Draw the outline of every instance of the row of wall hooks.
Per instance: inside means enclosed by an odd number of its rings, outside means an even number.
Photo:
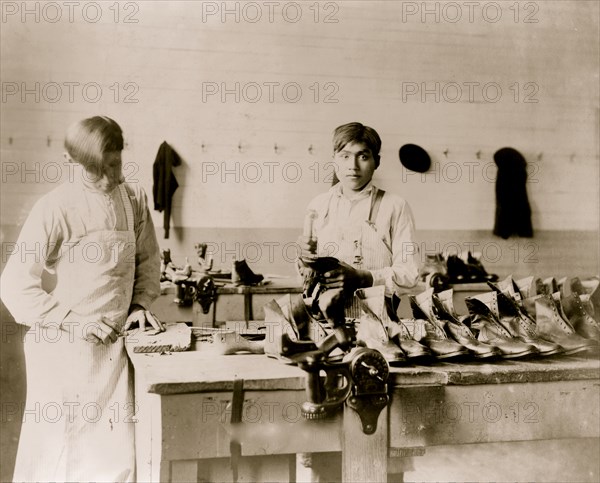
[[[47,136],[45,139],[46,146],[51,147],[54,142],[60,142],[61,145],[63,140],[59,141],[51,138],[51,136]],[[243,154],[245,151],[246,146],[240,140],[237,145],[237,149],[238,153]],[[273,149],[274,154],[279,154],[282,152],[282,148],[278,143],[274,143]],[[316,150],[314,146],[310,144],[307,149],[309,155],[314,155]],[[539,152],[536,156],[536,160],[540,162],[544,159],[544,152]],[[447,147],[441,152],[445,158],[449,158],[450,151]],[[203,141],[200,146],[202,153],[207,153],[207,146]],[[576,153],[570,153],[568,156],[570,162],[574,162],[576,157]],[[475,154],[476,159],[480,160],[483,154],[482,150],[478,150]],[[8,145],[12,146],[15,142],[15,138],[8,136]],[[128,143],[125,141],[125,147],[128,147]]]

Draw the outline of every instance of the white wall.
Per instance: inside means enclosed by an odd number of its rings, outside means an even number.
[[[122,2],[117,10],[113,2],[79,2],[69,20],[69,8],[61,1],[49,6],[32,1],[26,5],[33,13],[23,16],[21,2],[3,2],[1,41],[3,91],[0,141],[2,164],[1,224],[20,224],[36,198],[53,187],[59,165],[66,177],[61,155],[63,134],[68,123],[93,114],[111,115],[123,126],[129,144],[124,157],[129,181],[139,181],[151,193],[151,166],[160,143],[167,139],[186,162],[175,171],[181,185],[174,199],[174,225],[189,227],[299,227],[308,199],[326,188],[331,132],[338,124],[356,120],[375,127],[383,137],[382,165],[376,175],[382,187],[398,192],[410,200],[420,229],[492,229],[495,206],[493,152],[506,145],[519,149],[530,163],[531,177],[528,188],[535,230],[599,229],[598,2],[521,2],[481,2],[470,9],[463,2],[426,4],[434,13],[422,17],[422,2],[279,2],[270,21],[268,2],[228,2],[226,6],[241,12],[220,17],[222,2],[151,2]],[[409,142],[421,144],[432,155],[433,171],[423,177],[404,170],[397,159],[398,147]],[[232,90],[239,82],[240,96],[203,95],[208,88],[223,84]],[[403,96],[407,89],[424,86],[433,89],[439,84],[439,100],[433,94]],[[91,102],[97,94],[93,82],[102,86],[100,100]],[[293,84],[302,88],[298,102],[290,102],[296,94]],[[254,103],[257,92],[252,83],[261,85],[262,97]],[[22,95],[21,87],[37,90],[37,94]],[[457,97],[456,84],[463,89],[459,102],[451,102]],[[72,103],[66,82],[74,82]],[[272,103],[267,83],[275,83]],[[476,83],[471,100],[467,83]],[[156,213],[156,226],[162,226],[162,216]],[[452,23],[459,6],[462,18]],[[496,85],[503,90],[495,103]],[[260,8],[262,19],[251,23]],[[223,178],[223,167],[234,171]],[[290,21],[301,10],[300,21]]]

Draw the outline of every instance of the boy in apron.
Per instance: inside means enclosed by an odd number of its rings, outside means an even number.
[[[319,283],[328,289],[342,289],[347,294],[353,294],[357,289],[381,285],[385,286],[386,307],[396,312],[402,291],[417,285],[419,269],[418,249],[414,239],[414,219],[409,205],[404,199],[393,193],[383,191],[373,184],[372,177],[380,162],[381,139],[375,129],[355,122],[336,127],[333,137],[333,157],[336,177],[339,181],[326,192],[315,197],[308,205],[307,211],[313,219],[313,238],[299,237],[300,255],[303,259],[328,256],[337,258],[340,262],[340,268],[320,275]],[[361,312],[357,297],[350,295],[346,301],[345,316],[360,319]],[[313,465],[311,455],[304,454],[299,457],[299,463],[303,466]],[[403,458],[402,471],[413,469],[412,458]],[[317,474],[323,468],[316,468]]]
[[[313,240],[302,236],[299,240],[302,257],[331,256],[338,258],[342,264],[339,269],[325,273],[320,281],[323,286],[329,288],[340,288],[351,295],[356,289],[384,284],[386,297],[402,294],[402,289],[414,287],[418,279],[418,250],[413,240],[415,227],[412,212],[407,202],[396,194],[382,191],[373,184],[372,177],[380,162],[381,139],[375,130],[354,121],[336,128],[333,137],[333,156],[336,177],[340,181],[326,192],[313,199],[307,207],[316,213]],[[355,300],[350,300],[346,312],[348,317],[360,317],[360,310]]]
[[[144,191],[138,186],[124,183],[121,156],[123,137],[121,129],[111,118],[98,116],[78,122],[69,128],[65,142],[65,158],[72,163],[66,182],[45,195],[36,203],[22,229],[17,244],[18,249],[9,259],[2,276],[1,292],[3,301],[18,323],[30,327],[24,338],[27,378],[27,397],[14,474],[14,481],[135,481],[135,470],[133,378],[121,335],[133,323],[146,324],[146,310],[159,294],[160,263],[159,250]],[[43,289],[41,281],[43,270],[55,274],[57,286],[50,292]]]

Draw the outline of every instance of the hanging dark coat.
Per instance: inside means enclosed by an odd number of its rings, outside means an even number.
[[[521,237],[533,237],[533,230],[531,220],[531,210],[526,190],[527,170],[527,162],[519,152],[512,148],[503,148],[494,153],[494,160],[498,168],[496,183],[496,202],[495,223],[493,233],[502,238],[506,239],[513,235]]]
[[[153,187],[154,209],[160,212],[164,212],[163,224],[164,230],[164,238],[168,239],[169,235],[172,197],[179,185],[172,170],[173,167],[181,165],[181,158],[165,140],[160,146],[153,165]]]

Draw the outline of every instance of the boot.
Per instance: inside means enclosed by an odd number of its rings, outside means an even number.
[[[518,287],[511,275],[509,275],[503,280],[496,283],[488,282],[488,285],[494,290],[505,294],[512,298],[519,306],[522,302],[522,297]]]
[[[389,338],[402,349],[408,361],[418,364],[423,364],[428,359],[432,357],[432,354],[428,347],[420,343],[421,337],[415,337],[415,329],[411,335],[409,326],[413,328],[420,322],[413,319],[404,319],[394,323],[387,327]]]
[[[287,294],[276,300],[286,319],[292,326],[299,340],[311,340],[318,344],[329,334],[324,326],[323,321],[320,321],[311,314],[301,294]]]
[[[593,309],[594,317],[596,321],[600,324],[600,281],[596,278],[588,280],[584,282],[580,282],[582,286],[586,292],[586,298],[589,302]]]
[[[522,300],[534,297],[538,294],[533,276],[529,276],[515,281]]]
[[[565,280],[565,282],[561,288],[561,295],[564,290],[565,296],[575,292],[580,298],[583,305],[596,322],[600,324],[600,283],[596,280],[589,280],[585,286],[578,277],[573,277],[575,278]]]
[[[355,294],[361,308],[362,316],[357,324],[356,335],[357,343],[362,344],[369,348],[378,350],[384,357],[390,365],[395,365],[400,364],[406,361],[406,357],[402,349],[397,345],[391,341],[384,320],[387,319],[387,310],[385,306],[385,290],[384,285],[356,290]]]
[[[543,283],[545,287],[545,293],[553,294],[559,291],[558,283],[554,277],[549,277],[545,279],[544,278]]]
[[[537,330],[539,335],[562,346],[564,350],[564,354],[569,355],[590,350],[595,345],[594,341],[582,337],[578,335],[569,321],[562,317],[556,304],[552,297],[546,294],[542,294],[524,300],[524,306],[529,314],[535,314]]]
[[[564,292],[560,293],[557,292],[554,298],[558,298],[564,314],[578,334],[586,338],[600,342],[600,327],[584,306],[579,295],[573,292],[569,295],[564,295]]]
[[[445,322],[439,319],[434,315],[432,298],[433,294],[433,289],[429,289],[417,296],[409,295],[410,303],[414,318],[424,320],[428,322],[425,326],[426,337],[422,340],[429,348],[434,356],[439,360],[447,360],[465,356],[469,354],[468,350],[463,346],[454,340],[450,339],[444,330]]]
[[[484,343],[478,340],[468,326],[455,317],[446,307],[438,295],[434,294],[432,298],[434,311],[437,317],[445,322],[446,333],[457,342],[468,349],[477,359],[486,359],[500,356],[500,352],[498,348],[492,345]],[[453,292],[450,288],[447,292]]]
[[[486,304],[476,298],[469,297],[464,300],[470,313],[472,322],[471,327],[477,330],[477,337],[480,341],[492,344],[500,350],[503,358],[511,359],[529,356],[533,354],[537,354],[537,349],[533,346],[518,339],[513,337],[504,327]]]
[[[451,284],[470,283],[475,282],[477,277],[460,257],[456,255],[449,255],[447,258],[447,274]]]
[[[266,333],[264,349],[267,356],[279,359],[288,364],[296,364],[292,357],[297,354],[317,350],[316,344],[311,340],[300,342],[299,334],[296,328],[285,315],[278,303],[274,299],[264,306]]]
[[[535,321],[528,317],[520,311],[517,305],[507,296],[494,290],[474,297],[484,302],[497,318],[500,322],[509,332],[512,336],[535,347],[541,356],[550,356],[564,351],[558,344],[539,337],[535,323]]]
[[[485,269],[481,261],[473,256],[469,250],[467,258],[467,265],[470,266],[471,270],[476,276],[478,282],[490,281],[494,282],[498,280],[498,276],[495,274],[489,274]]]
[[[245,260],[238,261],[234,259],[233,263],[232,278],[232,282],[237,285],[255,285],[259,283],[264,279],[263,275],[254,273],[247,264]]]
[[[447,275],[447,269],[445,261],[441,253],[433,255],[426,255],[426,259],[422,268],[420,271],[420,279],[425,282],[426,286],[434,288],[434,292],[438,292],[447,289],[449,285],[449,279]]]

